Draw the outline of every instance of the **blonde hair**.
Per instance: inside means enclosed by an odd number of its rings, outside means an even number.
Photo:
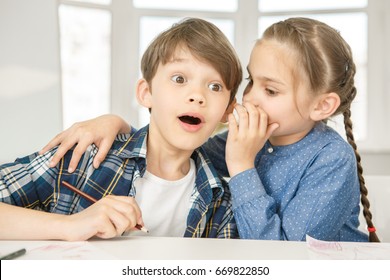
[[[186,47],[195,57],[212,65],[218,72],[221,76],[224,83],[231,92],[230,100],[229,104],[233,101],[242,79],[242,68],[238,57],[233,47],[223,33],[213,24],[205,20],[194,18],[187,18],[176,24],[156,37],[148,47],[143,56],[141,62],[141,70],[144,78],[149,84],[156,73],[159,63],[163,65],[170,61],[177,47]]]
[[[367,194],[361,161],[354,138],[352,129],[351,110],[351,104],[355,97],[357,92],[354,82],[356,67],[353,61],[352,52],[350,47],[342,37],[338,31],[324,23],[310,18],[291,18],[276,23],[267,28],[261,40],[275,40],[286,45],[296,52],[297,63],[299,67],[308,78],[313,94],[317,94],[329,92],[334,92],[338,94],[341,102],[334,115],[343,114],[344,118],[344,126],[348,143],[353,147],[357,162],[357,170],[360,184],[361,200],[363,208],[363,213],[368,226],[369,236],[369,240],[373,242],[379,242],[372,220],[372,215],[369,209],[370,205]]]

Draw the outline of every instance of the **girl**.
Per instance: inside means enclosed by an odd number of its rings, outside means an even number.
[[[203,147],[221,175],[231,177],[229,184],[232,194],[234,213],[241,238],[288,240],[305,240],[306,235],[329,241],[378,241],[372,221],[360,159],[352,132],[351,104],[357,94],[354,83],[355,67],[350,48],[337,31],[324,23],[309,18],[291,18],[271,25],[256,43],[252,51],[248,67],[249,76],[243,99],[243,106],[237,104],[235,108],[238,114],[238,121],[233,115],[229,114],[229,130],[210,139]],[[42,151],[61,143],[60,148],[51,164],[55,165],[64,152],[78,142],[72,166],[77,162],[81,152],[91,143],[110,142],[118,131],[125,132],[130,129],[121,119],[113,116],[105,116],[104,120],[111,124],[96,132],[95,127],[101,127],[101,119],[75,125],[53,139]],[[347,141],[325,123],[329,118],[339,114],[343,114]],[[359,197],[362,203],[364,215],[368,226],[369,236],[358,230]],[[100,153],[95,162],[96,166],[108,150],[102,144]],[[82,138],[85,133],[95,135],[94,139]],[[115,130],[112,124],[121,125],[121,130]]]

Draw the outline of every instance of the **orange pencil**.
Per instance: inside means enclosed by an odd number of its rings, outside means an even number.
[[[97,201],[98,200],[89,195],[83,192],[77,188],[65,181],[62,181],[62,184],[70,190],[74,192],[82,197],[86,199],[92,203],[96,203]],[[134,227],[146,233],[150,232],[144,227],[138,224]]]

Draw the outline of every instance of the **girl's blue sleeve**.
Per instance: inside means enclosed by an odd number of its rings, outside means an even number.
[[[240,238],[245,239],[252,239],[275,240],[286,239],[282,232],[281,219],[276,210],[274,199],[267,194],[255,168],[254,168],[238,174],[231,179],[229,184],[232,195],[233,205],[233,210],[239,233]]]
[[[296,184],[293,194],[286,192],[279,197],[277,203],[272,195],[267,193],[256,169],[247,170],[233,177],[229,183],[233,200],[233,209],[240,236],[245,239],[292,240],[305,240],[306,234],[318,239],[327,240],[339,240],[362,241],[367,237],[357,230],[358,222],[360,192],[356,168],[356,161],[352,150],[340,151],[330,146],[319,152],[295,182],[286,182],[286,184]]]

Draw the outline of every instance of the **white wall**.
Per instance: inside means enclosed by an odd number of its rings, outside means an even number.
[[[38,150],[62,129],[62,110],[61,101],[59,44],[57,4],[57,0],[36,0],[32,1],[20,0],[0,0],[0,157],[0,163],[13,161],[16,157],[26,155]],[[359,145],[365,174],[372,175],[390,175],[390,153],[377,150],[364,152]],[[377,29],[380,25],[390,26],[389,18],[381,15],[390,9],[389,1],[382,1],[386,7],[381,6],[372,12],[378,17],[371,17],[370,25]],[[386,84],[378,89],[370,87],[370,92],[381,91],[385,96],[378,101],[382,104],[389,104],[386,89],[389,88],[390,79],[385,78]],[[388,77],[387,63],[382,63],[385,67],[380,69],[379,72]],[[370,57],[370,61],[383,60],[383,57],[375,58],[376,52],[372,51]],[[119,96],[116,100],[121,100],[121,104],[128,104],[131,102],[123,102],[124,96]],[[127,96],[128,90],[124,91],[114,90],[114,92],[124,92]],[[386,28],[385,33],[390,35],[390,28]],[[390,44],[387,39],[384,49]],[[378,22],[371,22],[379,17]],[[370,127],[378,124],[370,123]],[[380,137],[373,140],[380,141]],[[127,63],[131,66],[135,63]],[[386,60],[390,59],[389,55]]]
[[[62,129],[62,124],[59,45],[58,35],[57,2],[53,0],[36,0],[32,1],[18,0],[0,0],[0,7],[0,136],[0,163],[13,161],[16,157],[26,155],[38,150],[50,139]]]
[[[364,152],[358,151],[360,152],[363,169],[363,174],[366,175],[385,175],[389,176],[390,174],[390,153],[388,152]]]

